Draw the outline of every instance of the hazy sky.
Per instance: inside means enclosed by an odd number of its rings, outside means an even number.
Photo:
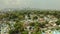
[[[60,7],[60,0],[0,0],[0,8],[29,8],[27,7],[33,8],[46,9],[58,9],[59,11]]]

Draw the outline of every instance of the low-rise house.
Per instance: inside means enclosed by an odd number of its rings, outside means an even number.
[[[60,25],[58,25],[59,26],[60,28]]]
[[[50,21],[50,19],[49,18],[45,16],[44,18],[46,21]]]
[[[55,16],[51,15],[49,18],[53,21],[56,22],[58,20]]]
[[[44,17],[45,20],[49,22],[57,22],[58,20],[55,16],[51,15],[48,15]]]
[[[9,29],[10,29],[8,25],[4,23],[3,23],[1,27],[1,34],[9,34]]]
[[[41,23],[43,23],[47,21],[43,18],[39,18],[38,21]]]
[[[10,28],[13,29],[14,29],[14,24],[17,22],[12,21],[8,21],[9,25],[10,23]]]
[[[9,34],[10,27],[13,29],[14,26],[12,26],[16,23],[13,21],[2,21],[1,24],[1,34]],[[4,22],[4,23],[3,24],[3,22]],[[10,25],[9,26],[9,24],[10,24]]]

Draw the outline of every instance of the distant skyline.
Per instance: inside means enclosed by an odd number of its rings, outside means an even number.
[[[50,9],[54,10],[55,9],[60,10],[60,0],[0,0],[0,9],[9,8],[31,8],[44,9]]]

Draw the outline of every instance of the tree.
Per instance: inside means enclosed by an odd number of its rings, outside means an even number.
[[[12,28],[9,32],[9,34],[13,34],[22,33],[24,30],[23,23],[22,22],[19,22],[15,23],[13,31]]]

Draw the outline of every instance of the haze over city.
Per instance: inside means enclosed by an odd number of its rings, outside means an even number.
[[[53,10],[57,9],[55,10],[60,10],[60,0],[0,0],[0,9],[11,8],[31,8],[44,9],[49,9]]]

